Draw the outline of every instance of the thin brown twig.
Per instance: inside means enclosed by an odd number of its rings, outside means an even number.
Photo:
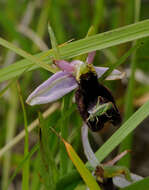
[[[104,165],[111,166],[112,166],[117,162],[128,153],[130,152],[130,150],[126,150],[124,151],[116,156],[116,157],[109,161],[105,163],[104,164]]]

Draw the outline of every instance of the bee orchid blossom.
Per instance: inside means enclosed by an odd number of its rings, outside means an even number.
[[[84,68],[86,64],[90,70],[91,67],[96,73],[98,78],[99,78],[107,71],[108,67],[96,67],[92,65],[93,60],[95,53],[96,52],[92,52],[90,53],[89,53],[85,63],[79,60],[74,60],[70,62],[63,60],[54,60],[54,62],[61,70],[52,75],[50,78],[36,88],[29,96],[26,101],[29,105],[33,105],[50,103],[59,99],[65,95],[78,87],[78,82],[80,75],[84,72]],[[107,80],[111,80],[122,79],[124,74],[124,73],[121,72],[117,70],[113,70],[113,72],[105,79]]]

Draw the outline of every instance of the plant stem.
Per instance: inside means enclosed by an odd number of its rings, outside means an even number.
[[[29,143],[28,141],[29,135],[27,127],[28,126],[27,123],[27,116],[24,104],[23,99],[21,92],[21,90],[18,82],[18,91],[21,104],[23,112],[24,121],[25,133],[24,149],[24,158],[28,155],[29,151]],[[24,163],[23,170],[23,175],[22,173],[23,177],[22,186],[22,190],[29,190],[29,165],[30,161],[29,159]]]

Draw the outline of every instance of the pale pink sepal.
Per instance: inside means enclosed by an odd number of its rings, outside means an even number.
[[[88,55],[87,60],[86,60],[88,64],[92,64],[93,62],[94,56],[95,58],[96,51],[92,51],[94,52],[90,52]]]
[[[114,69],[116,70],[113,70],[111,74],[105,79],[108,80],[115,80],[122,79],[124,77],[125,73],[118,71],[120,70]],[[98,78],[100,78],[108,69],[108,67],[94,67],[96,71]]]
[[[72,76],[67,72],[60,71],[51,76],[48,80],[43,83],[34,90],[27,99],[27,101],[26,101],[29,105],[33,105],[49,103],[57,100],[62,97],[66,94],[73,90],[77,87],[77,83],[74,77]]]

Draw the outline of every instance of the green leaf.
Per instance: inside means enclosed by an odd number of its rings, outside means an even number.
[[[110,65],[109,69],[100,77],[100,82],[107,78],[112,72],[112,71],[120,65],[125,61],[126,61],[127,58],[135,51],[136,51],[136,49],[140,47],[141,43],[139,43],[129,49],[116,63]]]
[[[100,190],[100,188],[95,179],[90,172],[85,166],[83,162],[79,157],[75,151],[72,146],[63,139],[63,141],[64,143],[69,156],[75,166],[82,177],[84,181],[89,188],[91,190]]]
[[[69,172],[59,179],[56,185],[56,190],[62,189],[66,189],[68,187],[72,184],[75,183],[79,183],[81,180],[81,178],[78,172],[76,171],[78,170],[73,170],[75,169],[71,170],[71,172]]]
[[[115,45],[119,45],[119,44],[128,42],[145,37],[149,36],[149,19],[137,23],[122,27],[121,27],[117,29],[102,33],[91,36],[90,37],[75,41],[62,46],[59,46],[59,50],[61,58],[62,59],[67,59],[83,54],[93,51],[98,50],[104,49]],[[41,65],[42,60],[46,57],[49,56],[54,55],[53,49],[42,53],[35,55],[41,58],[40,59],[40,60],[34,57],[34,61],[30,56],[30,59],[29,59],[28,55],[26,58],[30,60],[29,61],[28,60],[24,60],[17,62],[16,63],[0,70],[0,82],[11,79],[12,78],[16,76],[19,76],[25,69],[30,68],[30,70],[33,70],[38,68],[40,66],[31,67],[35,64],[32,63],[35,62]],[[6,41],[1,38],[1,42],[0,44],[10,49],[15,50],[15,48],[11,47],[10,43],[5,43]],[[49,70],[52,68],[49,65],[50,69]],[[48,57],[49,62],[50,58]],[[18,52],[16,51],[16,53],[20,53]]]
[[[1,45],[13,51],[17,54],[23,57],[24,58],[25,58],[32,63],[33,63],[51,72],[55,72],[56,70],[49,65],[36,58],[36,57],[23,50],[11,43],[7,41],[2,38],[0,38],[0,45]]]
[[[11,81],[0,91],[0,97],[3,96],[3,95],[9,88],[15,81],[16,83],[16,79],[15,79]]]
[[[137,67],[137,51],[134,51],[132,54],[130,62],[131,63],[130,68],[131,73],[130,76],[129,81],[127,87],[125,98],[125,101],[124,106],[125,104],[124,111],[124,121],[125,121],[133,114],[134,110],[133,102],[134,100],[134,88],[136,87],[135,80],[135,74]],[[123,150],[130,149],[132,148],[133,138],[133,133],[132,133],[122,142],[120,146],[119,151],[122,152]],[[135,1],[134,2],[134,22],[136,23],[139,21],[141,5],[141,0],[137,0]],[[121,159],[118,163],[120,165],[124,165],[129,168],[130,168],[131,162],[131,155],[127,155],[127,156]],[[137,41],[135,41],[132,43],[132,47],[135,47],[137,43]]]
[[[71,56],[72,57],[82,54],[97,50],[99,50],[114,46],[115,45],[119,45],[119,44],[131,41],[145,37],[149,36],[149,19],[137,23],[115,29],[107,32],[101,33],[91,36],[87,38],[82,39],[68,44],[67,45],[60,48],[60,54],[62,55],[66,55],[66,58]]]
[[[61,112],[61,118],[59,122],[60,132],[62,138],[67,139],[68,139],[69,133],[69,123],[70,117],[66,117],[66,115],[68,111],[68,110],[73,111],[74,111],[74,105],[71,106],[72,101],[71,97],[72,99],[72,95],[71,93],[63,97],[62,101]],[[61,177],[67,173],[68,169],[68,164],[70,160],[68,158],[65,146],[64,145],[62,141],[60,144],[60,173],[60,175]],[[76,110],[76,105],[75,108]]]
[[[46,124],[46,122],[43,117],[41,113],[39,111],[39,119],[40,127],[39,132],[40,146],[41,164],[41,171],[40,175],[42,176],[43,184],[48,188],[55,189],[55,184],[57,180],[57,176],[58,174],[56,166],[51,150],[49,140],[50,142],[50,137],[49,128]]]
[[[23,99],[21,92],[21,89],[18,82],[18,91],[20,100],[23,113],[24,121],[25,134],[24,147],[24,158],[28,155],[29,151],[29,144],[28,139],[29,141],[29,136],[27,126],[28,126],[27,117],[26,111]],[[24,164],[22,171],[23,178],[22,183],[22,190],[28,190],[29,188],[29,173],[30,161],[28,158]]]
[[[58,46],[55,35],[51,26],[50,25],[49,23],[48,25],[48,30],[50,37],[52,47],[54,54],[54,59],[55,59],[59,60],[60,58]]]
[[[9,186],[13,180],[16,176],[19,171],[23,166],[27,160],[31,158],[34,153],[39,149],[39,144],[38,144],[34,145],[34,146],[31,150],[23,159],[18,165],[12,176],[11,176],[9,180],[8,185],[6,188],[7,190]]]
[[[95,34],[95,30],[94,26],[91,26],[88,31],[86,36],[84,37],[87,38],[90,36],[91,36]],[[83,61],[84,63],[86,61],[88,54],[86,53],[87,54],[80,55],[76,57],[74,57],[74,59]]]

